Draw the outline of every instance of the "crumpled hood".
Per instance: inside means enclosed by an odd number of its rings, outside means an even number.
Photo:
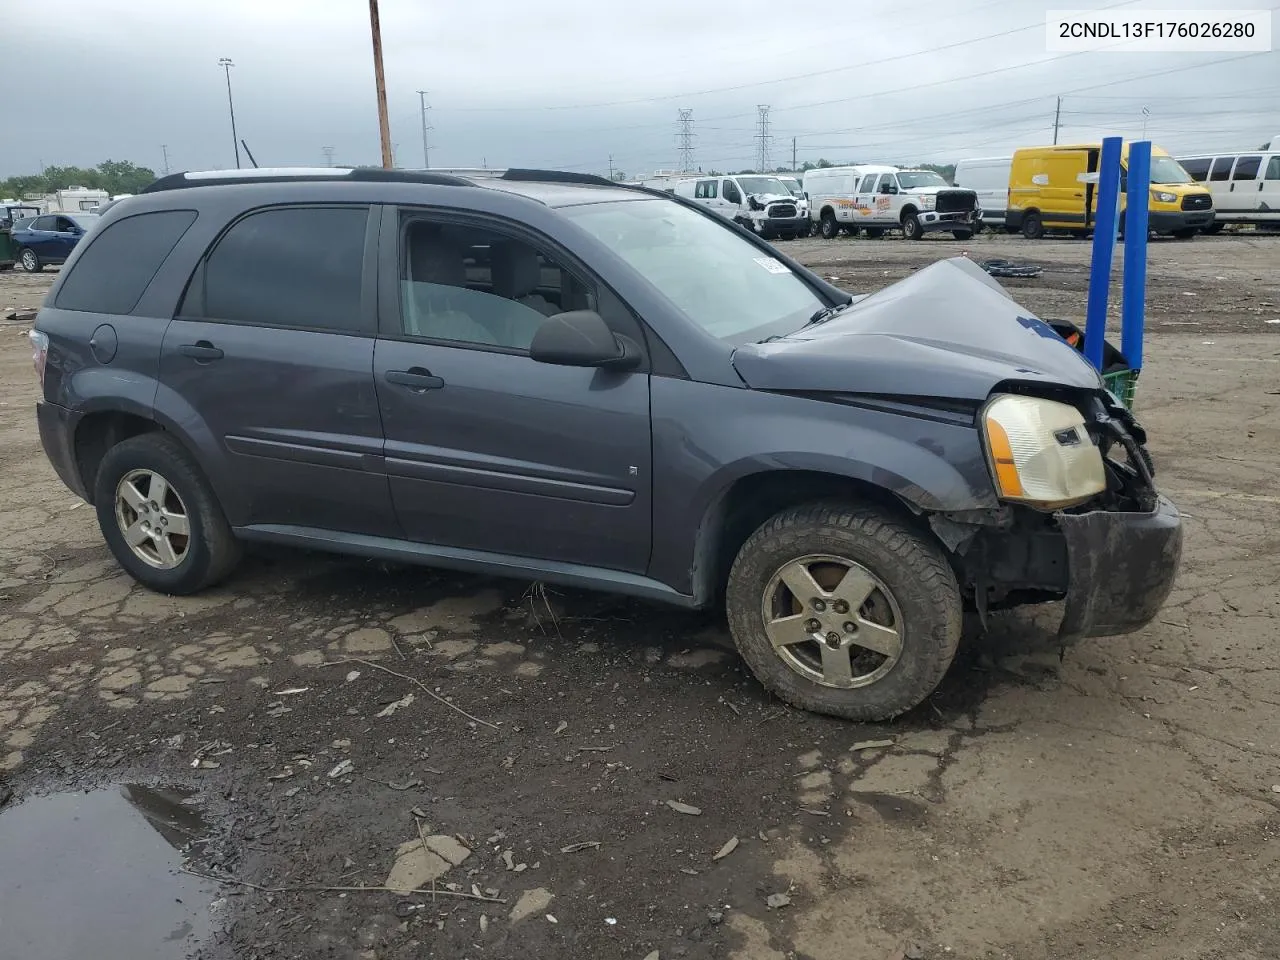
[[[733,364],[746,384],[754,389],[918,396],[983,401],[999,383],[1010,381],[1096,390],[1103,384],[1092,366],[1038,317],[1013,301],[998,283],[968,259],[956,258],[936,263],[871,296],[860,299],[831,319],[770,342],[743,345],[734,352]]]
[[[790,202],[794,203],[797,199],[789,193],[779,194],[771,194],[757,193],[755,194],[748,194],[749,198],[753,199],[762,205],[767,205],[776,202]]]

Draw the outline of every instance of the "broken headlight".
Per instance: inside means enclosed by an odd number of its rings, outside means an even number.
[[[1081,413],[1074,406],[1042,398],[1003,394],[992,398],[982,413],[983,433],[990,466],[998,494],[1002,499],[1021,502],[1044,509],[1057,509],[1082,502],[1105,490],[1106,480],[1101,453],[1093,442]]]

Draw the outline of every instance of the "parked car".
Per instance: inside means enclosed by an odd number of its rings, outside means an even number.
[[[1225,224],[1254,224],[1272,227],[1280,226],[1280,144],[1272,143],[1275,149],[1224,154],[1181,157],[1177,160],[1193,180],[1206,186],[1212,197],[1215,216],[1205,232],[1218,233]]]
[[[791,238],[808,235],[809,223],[807,216],[802,214],[799,203],[782,181],[771,175],[733,175],[729,176],[687,178],[676,182],[673,193],[700,204],[766,239],[780,237]]]
[[[17,251],[18,261],[27,272],[39,272],[47,265],[61,264],[67,260],[82,237],[92,228],[98,217],[92,214],[48,214],[15,222],[11,239]]]
[[[483,181],[426,172],[328,169],[306,175],[267,171],[172,175],[113,207],[54,284],[30,334],[43,393],[36,410],[44,450],[67,487],[94,505],[103,536],[120,566],[146,587],[167,593],[192,594],[228,576],[245,541],[270,542],[606,590],[697,609],[723,603],[738,649],[762,684],[796,706],[845,717],[883,720],[919,704],[943,678],[960,638],[962,612],[1065,599],[1062,641],[1141,628],[1167,598],[1178,567],[1182,535],[1178,511],[1157,492],[1145,455],[1145,431],[1077,352],[968,259],[943,260],[870,297],[852,297],[694,201],[577,174],[512,170]]]
[[[953,179],[954,186],[975,190],[982,223],[994,229],[1004,229],[1012,161],[1011,157],[963,159],[957,162]]]
[[[1092,230],[1095,216],[1100,143],[1027,148],[1016,150],[1011,166],[1006,224],[1011,230],[1020,230],[1027,239],[1039,239],[1047,229],[1068,230],[1081,237]],[[1187,239],[1212,226],[1216,214],[1209,190],[1194,182],[1178,162],[1156,145],[1152,149],[1148,202],[1150,231]],[[1127,169],[1129,142],[1124,143],[1121,162],[1121,211],[1127,204]]]

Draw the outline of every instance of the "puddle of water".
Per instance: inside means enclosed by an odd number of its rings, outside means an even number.
[[[113,788],[32,798],[0,809],[0,960],[82,960],[87,957],[168,960],[185,958],[213,931],[208,905],[214,896],[214,885],[179,872],[181,848],[206,832],[199,814],[181,803],[187,794],[178,790],[127,785]]]

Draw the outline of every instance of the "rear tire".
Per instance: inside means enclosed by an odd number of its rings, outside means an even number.
[[[23,270],[29,273],[37,273],[42,271],[44,266],[39,257],[35,252],[29,248],[23,248],[19,254],[19,262],[22,266]]]
[[[195,461],[175,439],[162,432],[150,432],[122,441],[107,452],[93,481],[95,509],[105,541],[120,566],[141,584],[158,592],[181,595],[195,593],[224,579],[236,565],[242,552],[213,491]],[[147,520],[155,531],[162,516],[168,519],[170,534],[146,535],[132,547],[127,537]],[[147,491],[139,508],[130,505],[140,490]],[[167,492],[154,499],[157,481],[162,481]],[[185,527],[185,535],[175,532]]]
[[[1044,227],[1039,213],[1035,211],[1030,211],[1025,214],[1023,219],[1021,228],[1022,234],[1026,239],[1035,240],[1041,239],[1044,235]]]
[[[786,702],[800,708],[853,720],[886,720],[917,706],[937,687],[953,659],[961,634],[962,604],[956,578],[937,544],[889,514],[868,506],[826,501],[783,510],[763,525],[743,544],[730,572],[725,598],[730,627],[740,654],[763,685]],[[819,596],[806,596],[806,584],[818,587]],[[875,642],[880,651],[859,644],[859,638]],[[809,638],[810,621],[820,624]]]
[[[834,215],[830,211],[826,211],[822,215],[820,222],[820,231],[823,239],[830,240],[835,239],[839,231],[839,226],[836,221]]]
[[[923,238],[923,230],[916,213],[907,213],[902,220],[902,230],[905,239],[915,241]]]

